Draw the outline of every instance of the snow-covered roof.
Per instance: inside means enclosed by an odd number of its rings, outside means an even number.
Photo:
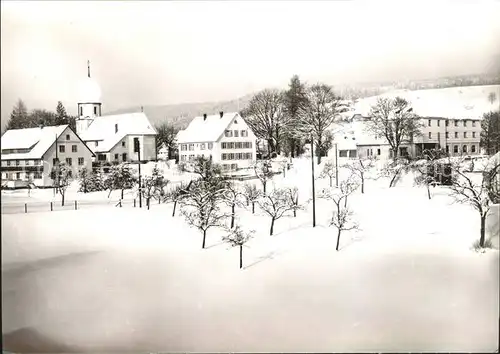
[[[101,90],[98,84],[94,79],[90,77],[86,77],[80,84],[79,88],[78,97],[78,103],[101,103]]]
[[[181,131],[177,134],[177,143],[213,142],[217,141],[224,131],[235,118],[241,118],[239,114],[235,112],[224,113],[222,117],[218,114],[214,115],[207,115],[206,119],[202,116],[198,116],[193,119],[185,130]]]
[[[69,125],[61,125],[55,126],[20,129],[12,129],[5,132],[1,139],[1,150],[22,149],[27,149],[31,148],[30,152],[23,153],[1,154],[1,160],[28,159],[41,159],[45,153],[55,142],[56,136],[59,137]]]
[[[87,130],[82,133],[80,137],[84,141],[99,141],[98,147],[94,148],[94,152],[108,152],[122,139],[128,135],[156,135],[157,133],[154,127],[149,121],[146,115],[142,112],[130,113],[97,117],[92,121]],[[116,125],[119,130],[115,131],[115,125]]]
[[[385,145],[388,143],[382,138],[377,138],[372,134],[366,131],[366,122],[362,121],[354,121],[347,123],[343,124],[342,128],[338,132],[334,133],[334,141],[337,142],[339,149],[355,149],[359,145]]]
[[[355,105],[355,112],[367,116],[368,116],[372,106],[375,105],[378,98],[392,98],[399,96],[408,100],[413,108],[413,112],[420,116],[425,117],[447,118],[454,119],[481,119],[484,113],[498,109],[498,101],[492,102],[488,99],[488,95],[492,92],[496,93],[496,97],[500,98],[500,85],[487,85],[483,86],[479,86],[457,87],[440,89],[418,90],[414,91],[406,90],[401,90],[393,91],[359,100]]]

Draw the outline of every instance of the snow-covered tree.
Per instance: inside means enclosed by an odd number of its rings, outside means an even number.
[[[421,135],[422,124],[413,110],[410,103],[406,99],[399,97],[394,98],[379,98],[376,103],[372,108],[370,114],[371,119],[367,121],[367,132],[372,134],[377,137],[384,138],[390,144],[394,159],[397,160],[399,155],[399,148],[402,144],[407,143],[412,144],[414,138]]]
[[[187,194],[180,200],[181,208],[181,212],[190,226],[196,228],[201,231],[203,235],[202,248],[205,248],[207,230],[214,227],[224,227],[224,220],[228,215],[221,210],[222,193],[223,189],[215,185],[202,180],[193,181],[193,182]]]
[[[56,187],[57,192],[61,194],[61,205],[64,206],[65,200],[65,194],[67,189],[72,181],[72,169],[64,162],[59,162],[53,167],[52,174],[52,178],[54,182],[54,186]]]
[[[302,150],[302,143],[301,139],[293,134],[293,131],[300,118],[300,108],[304,106],[307,102],[306,92],[306,85],[302,83],[297,75],[294,75],[290,81],[288,90],[285,92],[284,97],[285,113],[288,117],[289,124],[286,127],[284,134],[286,143],[285,150],[290,153],[291,158],[299,155]]]
[[[91,173],[84,165],[79,171],[78,173],[79,183],[79,191],[85,193],[89,192],[88,187],[89,182]]]
[[[241,269],[243,266],[243,248],[248,241],[253,237],[254,230],[249,231],[247,232],[237,225],[233,228],[228,230],[228,234],[222,237],[222,241],[229,243],[233,247],[239,247],[239,268]]]
[[[112,166],[109,174],[105,182],[106,186],[109,191],[108,198],[113,190],[121,190],[121,199],[123,199],[125,190],[133,188],[137,182],[130,164],[128,163],[120,163],[122,164]]]
[[[273,234],[275,221],[283,217],[288,211],[292,211],[296,208],[295,204],[291,202],[290,197],[289,191],[286,189],[275,189],[268,194],[263,195],[258,201],[259,207],[267,214],[271,217],[270,233],[271,237]]]
[[[473,207],[478,213],[480,217],[480,231],[479,246],[484,248],[485,242],[485,236],[486,218],[491,207],[491,201],[488,194],[488,184],[485,177],[479,178],[479,176],[465,172],[463,168],[460,160],[456,161],[450,161],[452,169],[452,183],[450,187],[452,197],[454,198],[454,202],[462,204],[467,204]]]
[[[263,192],[266,193],[267,182],[271,179],[272,179],[273,174],[270,161],[257,161],[253,166],[256,177],[260,180],[261,183],[263,188]]]
[[[427,191],[428,198],[431,199],[432,197],[430,190],[431,186],[435,187],[438,183],[437,178],[437,170],[439,166],[438,160],[442,159],[446,157],[446,152],[441,149],[432,149],[424,151],[423,157],[424,158],[411,163],[411,167],[415,174],[414,180],[415,184],[421,186],[425,186]]]
[[[103,175],[100,169],[95,169],[97,170],[91,170],[89,174],[88,180],[86,185],[87,191],[88,192],[103,191],[107,189],[106,183],[106,179]]]
[[[293,212],[293,216],[296,217],[296,214],[297,210],[301,210],[303,208],[302,207],[299,203],[299,194],[297,186],[292,188],[287,188],[288,196],[290,205],[292,208]]]
[[[192,180],[189,184],[186,184],[182,183],[178,185],[176,185],[170,188],[171,189],[165,192],[164,199],[163,199],[165,203],[169,203],[169,202],[173,203],[173,208],[172,217],[176,216],[175,215],[177,205],[181,199],[185,197],[187,195],[192,184]]]
[[[347,169],[351,171],[351,173],[358,178],[361,184],[361,193],[364,193],[365,180],[373,177],[369,174],[371,173],[375,166],[375,160],[369,157],[365,159],[361,158],[356,159],[351,162],[344,165]]]
[[[296,135],[308,140],[312,137],[315,145],[315,149],[317,153],[317,163],[321,164],[321,157],[324,152],[326,141],[332,137],[328,134],[328,130],[335,121],[335,119],[341,107],[340,97],[336,96],[331,86],[322,83],[318,83],[307,88],[306,93],[306,103],[300,107],[300,119],[296,128]]]
[[[247,202],[247,206],[249,202],[250,203],[252,204],[252,214],[256,213],[255,212],[255,204],[258,200],[261,197],[262,193],[254,184],[250,184],[246,183],[244,186],[244,191]]]
[[[193,172],[199,175],[201,179],[206,181],[218,177],[222,176],[222,170],[220,165],[212,161],[212,159],[201,156],[197,156],[192,163],[193,165]]]
[[[165,194],[164,187],[168,184],[168,180],[166,180],[160,170],[159,170],[156,165],[153,169],[151,176],[147,176],[143,178],[142,183],[143,184],[141,190],[146,201],[147,206],[149,211],[151,199],[156,198],[159,202],[163,198]]]
[[[225,184],[223,193],[222,195],[224,203],[231,208],[231,215],[230,228],[234,228],[235,216],[235,210],[237,206],[242,207],[244,206],[245,196],[244,192],[232,181],[227,181]]]
[[[323,169],[320,175],[320,178],[329,178],[329,186],[332,187],[332,182],[336,177],[337,173],[337,169],[334,161],[329,160],[325,162]]]
[[[404,173],[406,173],[410,170],[411,166],[410,161],[404,158],[399,158],[388,162],[380,169],[378,177],[386,177],[390,178],[390,182],[389,187],[394,187],[399,180],[400,180]]]
[[[349,196],[357,189],[358,185],[352,175],[348,179],[341,181],[338,189],[336,188],[324,189],[320,195],[320,198],[323,198],[333,202],[334,206],[334,210],[329,223],[337,228],[337,237],[336,250],[339,250],[340,239],[342,231],[350,231],[358,228],[358,224],[354,221],[353,212],[350,208],[347,202]]]

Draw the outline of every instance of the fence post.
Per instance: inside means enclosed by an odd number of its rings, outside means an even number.
[[[25,213],[27,213],[27,203],[25,203]]]
[[[50,210],[53,211],[53,202],[50,202]]]
[[[75,199],[74,204],[75,210],[77,210],[77,202]]]

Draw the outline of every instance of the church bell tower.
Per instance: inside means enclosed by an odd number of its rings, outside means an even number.
[[[90,62],[87,60],[87,78],[81,83],[78,102],[78,118],[76,124],[77,135],[79,135],[86,131],[95,118],[101,116],[101,91],[99,86],[95,80],[91,77],[90,66]]]

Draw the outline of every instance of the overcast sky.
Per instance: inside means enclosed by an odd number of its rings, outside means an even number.
[[[399,2],[337,1],[263,1],[107,2],[39,2],[1,1],[1,109],[4,122],[17,98],[22,98],[30,108],[45,108],[54,110],[58,100],[62,101],[71,113],[76,113],[78,83],[87,76],[86,61],[91,60],[92,76],[97,79],[103,91],[103,111],[138,105],[179,103],[231,99],[267,87],[285,87],[290,77],[295,74],[310,82],[321,80],[328,83],[430,77],[481,72],[486,70],[500,49],[500,1],[463,1],[455,3],[440,1]]]

